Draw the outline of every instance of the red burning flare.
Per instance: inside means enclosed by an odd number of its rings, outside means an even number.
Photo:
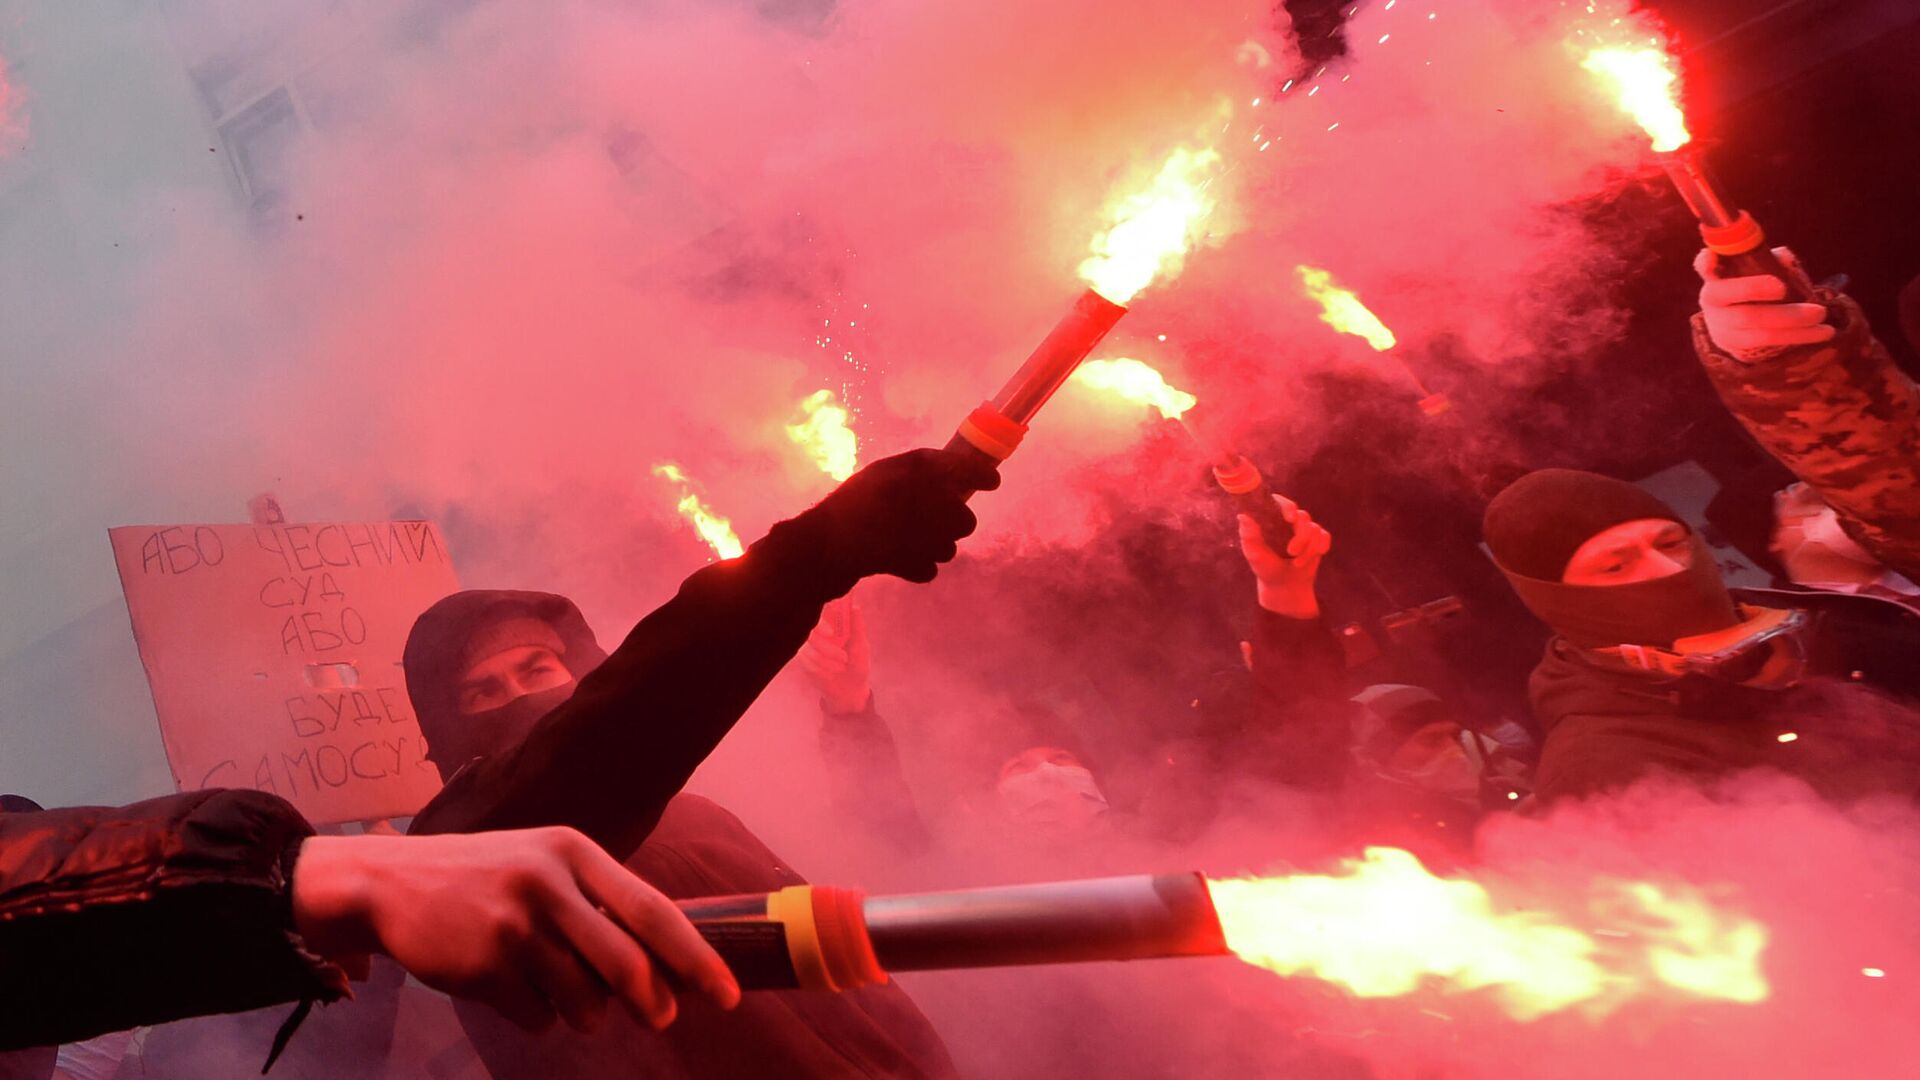
[[[1759,963],[1769,938],[1765,927],[1744,915],[1718,908],[1692,890],[1638,882],[1603,883],[1590,897],[1589,910],[1579,917],[1505,904],[1477,881],[1435,876],[1403,849],[1371,848],[1336,873],[1208,881],[1228,947],[1243,960],[1286,976],[1307,975],[1338,984],[1361,997],[1398,997],[1429,986],[1448,992],[1487,991],[1509,1016],[1525,1021],[1578,1006],[1599,1013],[1633,998],[1661,994],[1751,1004],[1766,1000],[1771,990]]]
[[[1655,151],[1664,153],[1678,149],[1692,140],[1679,101],[1679,81],[1671,59],[1664,48],[1654,45],[1643,46],[1594,48],[1583,60],[1583,67],[1602,78],[1611,88],[1619,107],[1633,118],[1649,135]]]

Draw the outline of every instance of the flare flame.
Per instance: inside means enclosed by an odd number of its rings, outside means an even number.
[[[825,473],[837,481],[845,481],[858,468],[858,439],[848,424],[849,412],[837,400],[832,390],[824,389],[811,394],[800,403],[800,419],[785,428],[788,437],[806,452],[809,458]]]
[[[1087,360],[1074,373],[1072,380],[1096,390],[1113,394],[1129,402],[1154,408],[1165,418],[1176,420],[1197,404],[1197,397],[1171,386],[1158,371],[1139,359],[1123,358]]]
[[[1692,140],[1679,101],[1678,77],[1666,50],[1655,46],[1634,47],[1603,47],[1592,50],[1583,61],[1583,68],[1609,82],[1621,109],[1630,115],[1649,134],[1656,152],[1674,151]]]
[[[1209,887],[1229,948],[1244,960],[1283,975],[1308,975],[1344,986],[1360,997],[1401,996],[1433,983],[1446,992],[1488,991],[1509,1015],[1524,1022],[1580,1004],[1603,1010],[1634,996],[1663,993],[1750,1004],[1765,1000],[1770,988],[1759,966],[1768,933],[1752,919],[1716,909],[1694,893],[1637,882],[1608,887],[1595,894],[1591,916],[1621,927],[1598,938],[1592,933],[1543,911],[1498,911],[1489,890],[1472,880],[1438,878],[1404,849],[1368,848],[1360,860],[1347,860],[1343,873],[1210,881]]]
[[[1203,223],[1215,206],[1208,188],[1223,159],[1216,150],[1180,147],[1171,154],[1147,188],[1116,199],[1108,210],[1113,224],[1093,240],[1090,256],[1079,266],[1079,274],[1097,293],[1114,303],[1124,306],[1159,276],[1177,273],[1190,246],[1198,237]]]
[[[1363,337],[1375,351],[1385,351],[1394,347],[1397,341],[1391,330],[1363,304],[1355,293],[1336,284],[1328,271],[1301,264],[1297,271],[1307,295],[1322,306],[1321,319],[1339,332]]]
[[[744,553],[744,546],[733,529],[729,519],[712,511],[695,492],[691,481],[677,464],[668,462],[654,465],[652,473],[674,484],[681,490],[675,509],[692,525],[703,540],[723,559],[737,558]]]

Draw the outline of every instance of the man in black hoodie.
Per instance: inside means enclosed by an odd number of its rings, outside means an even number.
[[[927,582],[975,525],[965,494],[999,484],[993,468],[941,451],[919,451],[878,462],[857,474],[814,508],[775,527],[741,557],[714,564],[689,577],[675,598],[645,618],[610,657],[603,652],[571,601],[539,593],[467,592],[443,599],[417,621],[404,652],[409,692],[445,788],[414,820],[414,833],[552,825],[577,827],[667,895],[678,898],[774,890],[803,880],[725,809],[679,789],[806,638],[826,602],[845,594],[859,578],[880,572]],[[529,1036],[485,1008],[461,1008],[462,1022],[495,1077],[600,1076],[948,1076],[954,1068],[941,1042],[905,994],[890,986],[839,994],[799,991],[754,994],[729,1014],[689,1000],[673,1028],[658,1033],[617,1014],[593,1038],[561,1031]]]
[[[1530,682],[1530,700],[1546,736],[1534,793],[1543,801],[1616,789],[1655,772],[1702,778],[1767,767],[1801,777],[1828,798],[1920,791],[1920,618],[1895,604],[1864,596],[1727,588],[1709,547],[1671,507],[1634,484],[1582,471],[1547,468],[1522,477],[1493,500],[1485,514],[1485,536],[1492,555],[1526,606],[1555,632]]]

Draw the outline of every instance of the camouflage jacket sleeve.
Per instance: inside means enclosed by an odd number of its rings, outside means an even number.
[[[1836,339],[1823,345],[1784,347],[1749,360],[1737,359],[1711,342],[1701,315],[1693,317],[1694,345],[1712,382],[1737,420],[1772,454],[1836,510],[1845,530],[1886,565],[1911,577],[1920,569],[1920,387],[1894,364],[1885,347],[1874,338],[1859,307],[1846,296],[1823,288],[1819,294],[1840,329]]]

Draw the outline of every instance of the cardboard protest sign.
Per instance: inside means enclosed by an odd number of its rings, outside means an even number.
[[[437,772],[424,757],[424,741],[408,698],[400,662],[406,636],[418,614],[459,586],[445,546],[431,522],[135,526],[109,529],[136,640],[153,694],[168,759],[178,788],[251,787],[284,796],[318,824],[414,814],[440,788]]]

